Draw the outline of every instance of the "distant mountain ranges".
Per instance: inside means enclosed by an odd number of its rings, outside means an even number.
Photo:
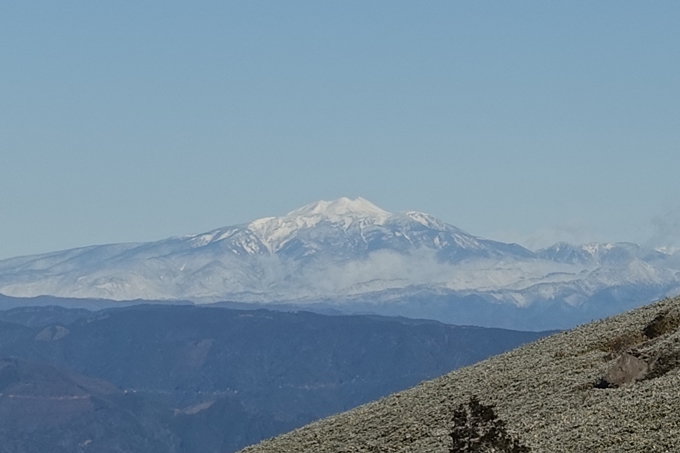
[[[21,307],[0,312],[0,451],[5,453],[50,452],[65,453],[95,451],[99,453],[226,453],[327,416],[379,398],[546,335],[542,333],[444,325],[438,322],[369,316],[326,316],[307,312],[291,313],[182,305],[142,305],[96,311],[49,306]]]
[[[562,243],[534,252],[520,246],[476,237],[429,215],[417,212],[389,213],[363,199],[341,199],[310,204],[280,217],[270,217],[201,234],[170,238],[157,242],[95,246],[0,261],[0,293],[23,298],[48,295],[70,298],[97,298],[115,300],[184,300],[202,304],[222,301],[302,307],[310,310],[395,315],[435,319],[451,323],[538,330],[570,327],[667,296],[680,293],[680,252],[670,253],[627,243],[574,245]]]

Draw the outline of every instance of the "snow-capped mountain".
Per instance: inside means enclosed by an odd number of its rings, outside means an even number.
[[[332,201],[319,201],[278,217],[270,217],[201,234],[175,237],[151,243],[102,245],[0,261],[0,293],[10,296],[27,297],[42,295],[85,298],[169,300],[192,300],[197,302],[236,301],[265,303],[284,302],[310,306],[321,303],[345,311],[367,311],[451,320],[440,312],[460,311],[459,301],[477,297],[495,310],[499,307],[545,308],[550,304],[582,309],[606,292],[617,301],[628,301],[628,294],[644,294],[644,298],[655,298],[680,291],[679,257],[627,243],[576,245],[562,243],[534,252],[515,244],[507,244],[476,237],[429,215],[418,212],[388,213],[365,199],[340,199]],[[432,300],[449,300],[433,310]]]
[[[217,247],[237,255],[266,256],[274,255],[298,261],[313,261],[326,258],[334,261],[365,258],[373,252],[380,250],[390,250],[403,253],[423,248],[437,251],[438,258],[452,263],[471,256],[492,258],[506,256],[528,257],[532,253],[518,246],[504,244],[477,238],[424,213],[410,212],[391,214],[362,198],[354,200],[342,198],[330,202],[322,201],[308,205],[293,211],[282,217],[272,217],[256,220],[246,225],[223,228],[199,235],[179,239],[187,241],[194,247]]]

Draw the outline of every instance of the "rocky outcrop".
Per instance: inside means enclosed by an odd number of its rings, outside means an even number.
[[[629,384],[642,379],[646,376],[649,370],[649,365],[643,360],[628,353],[623,353],[609,369],[600,381],[595,386],[601,388],[619,387],[625,384]]]

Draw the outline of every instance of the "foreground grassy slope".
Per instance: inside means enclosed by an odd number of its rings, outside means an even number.
[[[245,449],[243,453],[326,452],[411,452],[444,453],[449,451],[451,422],[454,409],[474,395],[478,395],[484,404],[496,404],[496,412],[533,452],[677,452],[680,437],[680,297],[663,301],[614,317],[551,336],[517,349],[342,414],[319,421],[290,433]]]

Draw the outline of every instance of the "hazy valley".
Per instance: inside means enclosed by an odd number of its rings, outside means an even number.
[[[398,391],[538,338],[546,334],[474,327],[459,327],[428,321],[361,316],[327,316],[304,312],[292,313],[184,306],[148,305],[93,311],[52,306],[15,308],[0,313],[0,451],[9,453],[51,451],[225,453]]]

